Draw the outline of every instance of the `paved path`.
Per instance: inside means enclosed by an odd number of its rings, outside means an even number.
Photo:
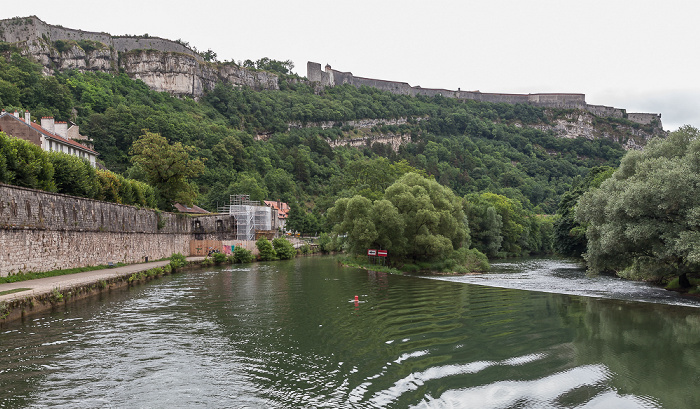
[[[28,288],[29,290],[22,291],[4,295],[0,295],[0,302],[12,300],[16,298],[23,298],[27,296],[37,296],[43,294],[49,293],[55,288],[61,289],[97,283],[102,280],[108,280],[112,278],[128,275],[153,268],[163,266],[169,263],[169,260],[165,260],[124,266],[64,275],[10,283],[0,284],[0,293],[9,290],[21,288]],[[204,259],[204,257],[188,257],[187,261],[199,261]]]

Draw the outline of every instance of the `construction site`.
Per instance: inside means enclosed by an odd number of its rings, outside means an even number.
[[[228,214],[234,218],[236,227],[236,240],[256,240],[262,236],[270,240],[274,238],[277,232],[276,220],[277,218],[277,212],[258,201],[250,200],[250,195],[231,195],[229,204],[219,208],[219,212]]]

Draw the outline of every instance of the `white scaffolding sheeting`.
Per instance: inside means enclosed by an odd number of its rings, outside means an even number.
[[[255,236],[256,230],[272,230],[272,208],[263,205],[257,201],[251,201],[248,195],[231,195],[230,201],[230,205],[223,207],[227,212],[234,217],[237,229],[236,240],[255,240]]]

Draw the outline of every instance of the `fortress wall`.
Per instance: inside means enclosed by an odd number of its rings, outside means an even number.
[[[47,34],[47,30],[40,31],[41,27],[37,24],[41,22],[35,17],[27,17],[25,18],[15,18],[0,20],[0,32],[5,41],[10,43],[30,41],[34,39],[41,38],[41,34]]]
[[[100,42],[108,46],[112,46],[112,39],[111,35],[104,33],[89,32],[49,25],[42,22],[39,22],[46,27],[47,35],[51,41],[62,40],[88,40]]]
[[[112,47],[116,50],[122,52],[138,49],[152,49],[164,52],[171,52],[188,54],[203,62],[201,56],[189,48],[177,42],[157,37],[125,36],[113,36],[108,33],[99,33],[67,28],[48,24],[42,21],[35,16],[0,20],[0,28],[4,41],[11,43],[29,41],[41,38],[46,35],[51,41],[62,40],[87,40],[96,41]]]
[[[631,121],[641,124],[646,125],[651,123],[656,120],[660,123],[661,121],[661,114],[645,113],[628,113],[627,118]]]
[[[317,82],[322,84],[322,75],[321,64],[309,61],[307,63],[307,79],[312,82]]]
[[[575,108],[582,109],[586,107],[585,94],[562,94],[558,93],[556,94],[530,94],[528,98],[533,105],[556,108]]]
[[[133,37],[119,36],[117,37],[112,37],[113,47],[120,52],[124,52],[132,50],[143,49],[147,50],[150,49],[156,50],[164,52],[181,53],[190,55],[194,57],[199,61],[203,61],[201,56],[182,44],[169,40],[156,37]]]
[[[168,257],[176,252],[189,254],[189,241],[197,237],[220,240],[235,237],[235,225],[230,215],[206,215],[195,217],[146,209],[24,188],[0,184],[0,277],[20,271],[43,271],[105,264],[110,261],[131,263],[142,261],[147,255],[151,260]]]
[[[482,102],[499,103],[504,103],[515,104],[520,103],[525,104],[529,103],[528,95],[524,94],[504,94],[492,93],[470,92],[460,92],[460,97],[464,93],[468,100],[469,99],[478,101]]]
[[[624,118],[625,114],[625,110],[617,108],[599,105],[592,105],[588,104],[590,105],[586,105],[586,110],[597,116],[602,117]]]

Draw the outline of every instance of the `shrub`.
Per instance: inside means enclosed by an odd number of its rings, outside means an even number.
[[[277,255],[273,246],[271,242],[265,238],[261,236],[256,242],[256,246],[259,252],[258,259],[264,261],[277,259]]]
[[[248,263],[252,262],[254,257],[253,256],[252,252],[242,247],[239,247],[234,250],[232,257],[233,255],[234,262],[239,263]]]
[[[186,257],[180,253],[174,253],[170,258],[170,265],[175,269],[183,267],[187,264],[186,259]]]
[[[286,239],[281,237],[279,238],[275,238],[272,242],[275,251],[277,255],[280,259],[291,259],[296,256],[297,252],[293,245]]]
[[[213,253],[212,258],[215,264],[221,264],[227,261],[227,256],[223,253]]]
[[[61,152],[50,152],[46,154],[54,169],[54,181],[56,186],[57,192],[74,196],[90,198],[96,198],[100,188],[95,169],[90,164],[87,160]]]

